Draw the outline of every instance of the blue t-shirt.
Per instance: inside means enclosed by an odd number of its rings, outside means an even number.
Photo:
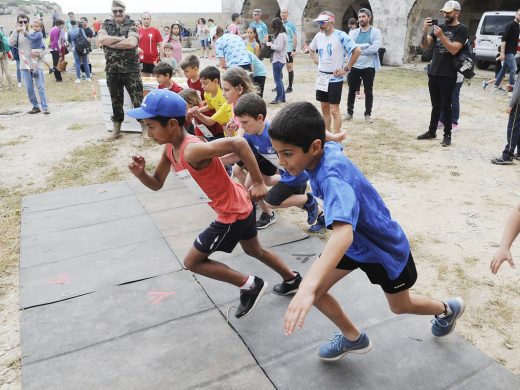
[[[239,35],[226,33],[217,40],[215,44],[216,56],[218,58],[225,58],[226,66],[229,67],[244,65],[251,65],[245,43]]]
[[[267,74],[266,69],[263,63],[259,59],[256,55],[248,51],[249,58],[251,63],[253,66],[253,77],[262,76],[266,76]]]
[[[258,35],[260,42],[264,42],[264,38],[267,34],[268,36],[268,30],[266,25],[263,21],[259,21],[259,23],[257,23],[254,21],[253,21],[249,24],[249,28],[255,28],[258,34]]]
[[[292,22],[288,20],[283,23],[288,37],[288,44],[287,51],[290,52],[296,50],[296,45],[295,43],[293,47],[293,38],[296,33],[297,32],[296,27],[293,22]]]
[[[280,181],[288,185],[288,186],[297,187],[304,184],[308,181],[308,176],[306,172],[302,172],[299,176],[292,176],[280,167],[278,160],[278,155],[273,147],[268,132],[269,124],[266,120],[263,132],[258,135],[253,135],[245,133],[244,137],[248,142],[251,148],[255,150],[279,170],[281,175]]]
[[[317,197],[322,198],[326,224],[329,229],[334,221],[347,223],[352,225],[353,233],[353,243],[347,251],[346,255],[356,261],[364,263],[379,263],[385,268],[389,276],[393,280],[399,276],[407,263],[410,251],[409,243],[404,232],[398,223],[392,219],[390,213],[380,195],[358,168],[353,164],[343,152],[341,144],[327,141],[324,148],[324,153],[317,167],[312,171],[308,171],[313,192]]]
[[[355,68],[360,69],[372,68],[374,67],[373,63],[373,59],[371,55],[360,55],[354,66]],[[362,44],[360,45],[366,44],[371,45],[371,37],[372,33],[370,28],[367,32],[360,31],[359,34],[355,40],[356,44]]]

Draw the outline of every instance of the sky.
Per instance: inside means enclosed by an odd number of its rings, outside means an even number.
[[[154,13],[197,12],[203,12],[212,13],[221,12],[221,0],[172,0],[168,1],[162,0],[122,0],[126,5],[126,9],[127,13],[138,13],[146,11]],[[76,0],[52,0],[61,6],[63,13],[71,11],[77,14],[84,13],[109,13],[111,9],[112,0],[89,0],[80,2]]]

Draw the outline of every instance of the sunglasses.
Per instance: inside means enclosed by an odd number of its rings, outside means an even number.
[[[319,21],[318,24],[320,25],[324,25],[330,22],[326,21]]]
[[[18,22],[21,24],[28,24],[28,20],[22,20]]]
[[[118,14],[122,15],[125,11],[122,9],[116,9],[112,10],[112,12],[114,15]]]

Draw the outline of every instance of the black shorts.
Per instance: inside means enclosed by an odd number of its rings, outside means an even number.
[[[290,186],[283,182],[278,182],[268,191],[264,200],[269,204],[274,206],[278,206],[284,201],[291,196],[296,194],[297,195],[305,194],[307,190],[307,183],[299,186]]]
[[[255,147],[250,145],[251,149],[252,150],[258,165],[261,173],[266,176],[273,176],[278,173],[278,170],[276,166],[275,166],[264,157],[257,151]],[[240,168],[244,167],[244,163],[241,160],[236,163]]]
[[[194,247],[198,250],[204,253],[212,253],[216,251],[231,253],[238,243],[242,240],[248,240],[257,236],[256,219],[255,207],[253,207],[252,211],[245,219],[237,221],[231,224],[226,224],[216,221],[212,222],[209,227],[200,234],[194,242]]]
[[[154,67],[155,69],[155,64],[153,64],[145,63],[141,62],[142,68],[141,70],[143,73],[147,73],[152,74],[153,72]]]
[[[289,63],[293,63],[294,61],[294,57],[292,56],[292,52],[287,52],[286,58],[286,62]]]
[[[329,82],[328,92],[321,91],[316,89],[316,100],[318,101],[336,105],[336,104],[340,104],[342,94],[343,82]]]
[[[354,270],[359,268],[366,273],[371,283],[380,285],[384,292],[391,294],[396,293],[411,288],[415,283],[417,279],[417,273],[411,252],[410,254],[407,263],[399,276],[394,280],[390,279],[384,267],[378,263],[362,263],[354,260],[345,255],[340,261],[336,267],[336,268],[346,270]]]

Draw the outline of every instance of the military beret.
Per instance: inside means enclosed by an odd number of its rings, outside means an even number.
[[[115,0],[112,3],[112,9],[117,7],[121,8],[126,9],[126,5],[121,1]]]

